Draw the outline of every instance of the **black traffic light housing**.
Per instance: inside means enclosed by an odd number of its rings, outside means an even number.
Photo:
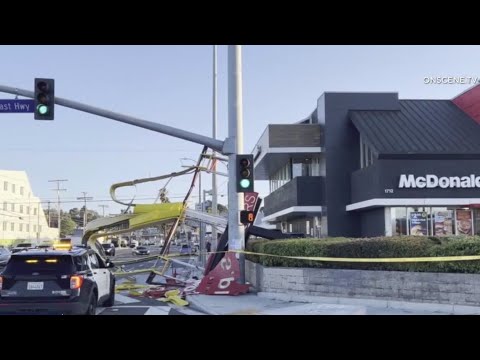
[[[254,177],[253,164],[254,162],[252,154],[236,154],[236,183],[237,193],[254,192]]]
[[[35,78],[34,85],[34,120],[54,120],[54,79]]]

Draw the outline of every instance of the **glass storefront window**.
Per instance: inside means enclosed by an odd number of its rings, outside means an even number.
[[[407,224],[406,211],[406,207],[393,207],[395,208],[391,208],[391,213],[392,235],[395,236],[403,235],[407,235]]]
[[[480,209],[459,208],[449,207],[392,207],[390,212],[392,231],[393,236],[407,235],[420,236],[426,236],[430,235],[439,236],[464,235],[471,235],[475,234],[480,235]]]

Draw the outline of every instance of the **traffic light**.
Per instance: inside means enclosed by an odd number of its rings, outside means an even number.
[[[34,120],[54,120],[54,79],[35,78],[34,85]]]
[[[254,192],[254,183],[253,160],[253,154],[241,155],[240,154],[236,156],[236,162],[237,188],[237,192]]]
[[[254,211],[243,210],[241,211],[240,212],[240,222],[245,225],[247,225],[253,223],[255,219],[255,216]]]

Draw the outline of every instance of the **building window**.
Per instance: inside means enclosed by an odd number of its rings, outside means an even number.
[[[8,191],[8,182],[6,181],[4,181],[4,191]]]
[[[290,163],[287,163],[281,168],[271,177],[270,182],[270,192],[272,192],[276,190],[291,180],[291,168]]]
[[[37,226],[35,225],[33,225],[33,232],[36,232],[37,230]]]
[[[15,212],[15,204],[13,203],[11,203],[11,211],[14,212]]]
[[[23,213],[23,205],[20,205],[20,211],[18,212]]]
[[[4,202],[3,205],[3,210],[6,211],[7,211],[7,202]]]
[[[392,207],[391,209],[391,213],[392,235],[394,236],[407,235],[407,208],[405,207]]]
[[[7,222],[5,221],[3,221],[3,228],[2,226],[3,231],[6,231],[7,229]]]
[[[22,185],[20,188],[20,195],[24,195],[24,188]]]
[[[26,213],[29,214],[30,214],[30,206],[27,206],[26,209]]]
[[[12,232],[13,231],[14,231],[15,226],[13,225],[16,225],[12,222],[10,227]]]
[[[12,184],[12,193],[15,193],[16,192],[16,188],[15,184]]]
[[[26,224],[26,232],[30,232],[30,224]]]
[[[364,142],[363,137],[360,136],[360,162],[361,168],[364,168],[370,166],[374,161],[375,157],[374,153],[367,143]]]
[[[19,231],[22,232],[23,230],[23,223],[20,223],[19,226]]]
[[[38,232],[41,232],[42,231],[42,227],[40,224],[38,227]]]
[[[33,215],[37,215],[37,208],[33,208]]]

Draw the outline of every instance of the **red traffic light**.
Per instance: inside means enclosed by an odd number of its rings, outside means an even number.
[[[240,161],[240,165],[243,167],[246,167],[250,165],[250,161],[246,158],[242,158]]]
[[[46,92],[50,89],[49,88],[48,83],[44,81],[41,81],[37,83],[37,87],[39,91]]]

